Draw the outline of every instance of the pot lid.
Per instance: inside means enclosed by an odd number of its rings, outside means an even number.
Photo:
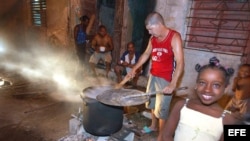
[[[97,95],[101,94],[102,92],[113,88],[112,86],[91,86],[93,87],[88,87],[84,89],[83,90],[81,96],[89,98],[96,99]]]
[[[140,96],[132,97],[128,97],[131,96],[139,94],[144,94],[144,92],[138,90],[128,89],[108,89],[110,90],[103,91],[101,94],[97,95],[96,99],[102,103],[109,105],[116,106],[130,106],[139,105],[144,103],[149,100],[149,96],[144,96],[146,95]]]

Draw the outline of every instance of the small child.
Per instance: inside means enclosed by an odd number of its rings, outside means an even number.
[[[173,141],[171,140],[180,141],[214,141],[223,140],[223,125],[228,124],[237,124],[240,122],[232,116],[229,112],[225,110],[218,104],[218,100],[223,96],[225,90],[229,83],[230,78],[235,71],[231,68],[227,69],[219,64],[219,60],[215,57],[214,57],[209,60],[209,64],[202,66],[198,64],[194,67],[198,73],[196,82],[195,91],[197,95],[197,98],[191,99],[181,100],[176,103],[173,108],[162,133],[163,134],[158,136],[158,141]]]
[[[238,74],[234,79],[232,90],[233,90],[235,94],[232,98],[227,105],[225,109],[230,111],[237,117],[241,120],[246,120],[247,117],[245,116],[249,116],[250,112],[250,64],[243,64],[239,66]],[[249,122],[248,120],[247,122]]]

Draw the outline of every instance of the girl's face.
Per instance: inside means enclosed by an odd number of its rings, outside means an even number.
[[[223,72],[217,69],[213,69],[209,68],[207,69],[202,71],[200,74],[196,84],[196,92],[198,96],[202,103],[206,105],[210,105],[215,103],[223,96],[226,86],[225,82],[225,78]]]

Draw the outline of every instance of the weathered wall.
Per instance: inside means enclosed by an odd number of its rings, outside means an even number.
[[[26,10],[26,5],[25,0],[2,0],[0,6],[0,44],[10,45],[8,47],[12,47],[21,48],[25,45],[23,41],[25,40],[25,31],[27,28],[26,17],[27,19]],[[1,46],[3,47],[7,47],[8,46]]]
[[[195,79],[197,75],[197,73],[194,68],[194,67],[197,63],[201,64],[205,64],[208,63],[209,58],[215,56],[221,60],[221,64],[222,64],[229,67],[233,67],[237,71],[238,64],[240,64],[240,56],[235,56],[208,52],[185,49],[184,48],[185,60],[185,68],[183,76],[180,82],[181,87],[182,86],[188,86],[190,90],[183,92],[184,93],[192,93],[195,83]],[[158,0],[157,3],[156,7],[156,11],[157,11],[162,14],[165,20],[165,24],[169,27],[174,29],[180,32],[183,40],[185,39],[186,29],[186,17],[189,12],[190,3],[186,0]],[[232,93],[230,85],[227,93]],[[181,91],[179,93],[183,93],[181,92]]]
[[[185,24],[186,20],[186,16],[188,12],[188,1],[186,0],[158,0],[156,4],[156,8],[155,8],[157,12],[161,13],[165,19],[165,24],[169,27],[174,29],[180,32],[182,36],[183,40],[186,32]]]
[[[123,23],[121,38],[122,38],[121,41],[120,55],[119,53],[120,57],[121,55],[126,49],[126,44],[130,41],[132,41],[132,29],[133,23],[131,14],[130,9],[128,5],[128,0],[125,0],[124,3],[124,8]]]
[[[63,47],[69,49],[74,49],[73,38],[73,32],[75,25],[80,23],[80,22],[79,18],[84,15],[91,17],[92,14],[96,14],[96,1],[94,0],[62,0],[59,2],[56,0],[47,0],[47,32],[46,30],[49,42],[50,41],[52,40],[59,43],[59,47]],[[92,30],[91,34],[94,34]]]
[[[48,44],[46,42],[53,38],[54,41],[58,43],[60,47],[66,46],[68,39],[67,40],[68,34],[67,24],[68,8],[68,0],[62,0],[59,2],[56,0],[47,0],[47,27],[38,27],[32,26],[31,20],[30,5],[30,0],[2,0],[0,7],[0,33],[2,38],[8,39],[9,43],[14,47],[21,49],[21,50],[34,44],[43,46]]]
[[[67,46],[69,41],[68,38],[69,34],[68,36],[69,31],[68,26],[69,5],[68,0],[60,0],[60,2],[57,1],[59,0],[47,0],[47,11],[46,9],[47,15],[47,35],[49,40],[51,40],[52,37],[54,40],[58,40],[58,45],[59,47],[63,47]]]
[[[0,34],[1,38],[0,42],[8,42],[8,44],[22,50],[26,47],[27,42],[33,41],[37,42],[42,41],[38,44],[46,43],[44,42],[53,40],[53,43],[58,44],[58,47],[67,48],[73,48],[73,45],[68,44],[71,37],[72,39],[72,33],[74,25],[79,22],[78,19],[82,14],[86,14],[90,16],[91,10],[96,11],[95,6],[96,0],[60,0],[60,2],[57,0],[47,0],[47,28],[36,28],[32,27],[31,22],[29,15],[29,0],[2,0],[0,7]],[[237,67],[240,62],[240,56],[235,56],[215,53],[199,51],[196,50],[184,49],[185,55],[185,71],[181,81],[179,85],[185,86],[189,86],[191,91],[194,86],[195,82],[194,78],[197,74],[194,70],[194,65],[197,63],[203,64],[207,63],[209,58],[215,56],[219,58],[223,64],[234,67],[237,72]],[[185,39],[186,29],[186,17],[189,12],[189,6],[190,4],[188,0],[157,0],[156,8],[155,10],[161,13],[165,20],[166,25],[180,32],[183,40]],[[124,25],[122,30],[127,34],[122,34],[122,48],[126,45],[127,41],[131,40],[132,29],[131,28],[133,24],[131,16],[129,7],[127,6],[124,13],[126,17],[123,21]],[[89,7],[84,9],[83,7]]]

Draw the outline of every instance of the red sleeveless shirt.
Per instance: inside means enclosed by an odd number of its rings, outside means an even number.
[[[168,34],[164,40],[159,42],[156,37],[152,37],[151,40],[152,47],[151,60],[152,60],[151,69],[150,71],[153,76],[161,77],[170,82],[172,80],[172,76],[174,69],[174,55],[171,44],[172,38],[176,31],[172,30],[170,30]]]

